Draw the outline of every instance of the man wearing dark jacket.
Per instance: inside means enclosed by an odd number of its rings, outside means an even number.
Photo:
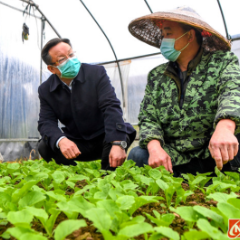
[[[57,163],[67,165],[76,165],[75,161],[89,161],[98,159],[102,159],[102,169],[110,169],[122,165],[126,157],[126,150],[135,138],[136,133],[133,127],[128,123],[124,123],[122,116],[122,111],[120,106],[120,102],[117,98],[104,67],[80,63],[68,39],[55,38],[49,41],[42,50],[42,59],[47,65],[48,70],[54,73],[38,88],[40,103],[40,111],[38,125],[38,129],[43,139],[39,142],[39,152],[46,161],[50,161],[53,157]],[[58,126],[58,120],[65,126],[61,130]]]

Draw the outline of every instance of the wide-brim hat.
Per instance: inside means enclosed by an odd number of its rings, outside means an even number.
[[[208,51],[224,50],[226,51],[231,49],[231,45],[229,41],[202,19],[198,13],[189,7],[179,7],[171,11],[166,11],[158,12],[141,17],[134,20],[129,24],[128,29],[132,35],[140,40],[145,42],[150,45],[159,48],[161,44],[162,37],[162,33],[161,29],[163,21],[165,20],[177,22],[192,26],[192,27],[201,32],[201,34],[203,37],[203,47]]]

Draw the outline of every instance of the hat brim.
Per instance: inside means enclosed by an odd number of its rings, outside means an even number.
[[[199,17],[195,17],[189,15],[171,12],[157,12],[152,14],[141,17],[134,20],[129,24],[128,28],[130,32],[133,36],[146,43],[152,46],[159,48],[161,44],[161,30],[158,22],[165,20],[177,22],[189,25],[203,33],[203,44],[205,49],[210,51],[219,50],[226,50],[226,51],[231,49],[231,45],[229,41],[214,29],[208,24]]]

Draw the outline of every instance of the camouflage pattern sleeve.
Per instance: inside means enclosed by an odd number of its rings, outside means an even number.
[[[162,147],[164,145],[164,141],[163,136],[164,135],[163,130],[162,130],[160,121],[158,120],[158,116],[156,110],[156,104],[154,100],[153,93],[153,84],[154,84],[150,77],[151,75],[151,71],[148,76],[148,83],[145,90],[145,94],[142,102],[140,106],[140,112],[138,118],[139,119],[140,137],[139,146],[143,148],[147,148],[147,144],[152,140],[155,139],[160,141]]]
[[[218,122],[222,119],[229,119],[233,120],[236,124],[235,134],[240,133],[240,69],[238,59],[232,52],[227,52],[227,54],[225,53],[227,63],[225,67],[220,74],[219,82],[217,87],[219,92],[217,113],[216,113],[214,121],[214,129]]]

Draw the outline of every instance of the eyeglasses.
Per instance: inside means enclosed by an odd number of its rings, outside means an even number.
[[[58,57],[56,62],[51,64],[52,65],[59,64],[60,65],[67,61],[67,59],[70,59],[76,57],[76,51],[74,51],[70,53],[66,56],[64,56]]]

